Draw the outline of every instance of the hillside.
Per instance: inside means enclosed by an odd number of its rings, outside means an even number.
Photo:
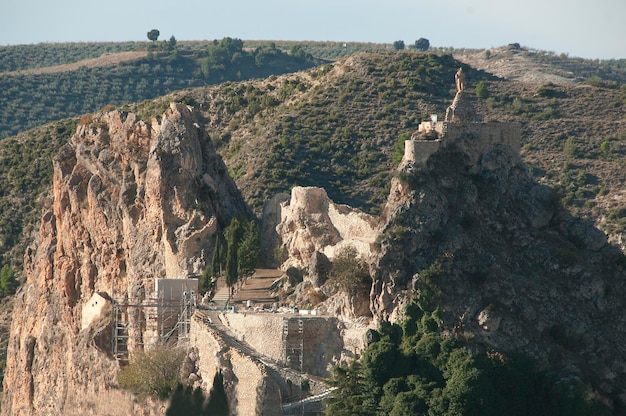
[[[455,58],[475,68],[480,69],[511,81],[518,81],[526,83],[557,83],[610,82],[613,86],[626,83],[626,60],[615,60],[601,61],[570,57],[565,54],[557,55],[552,52],[543,51],[520,47],[519,43],[485,50],[457,50],[453,52]]]
[[[21,272],[21,257],[37,230],[40,240],[27,251],[27,268],[34,303],[49,308],[49,320],[62,315],[66,337],[57,338],[22,295],[17,310],[29,310],[29,326],[17,331],[24,341],[14,343],[32,349],[20,364],[13,357],[12,380],[19,380],[19,395],[28,396],[32,383],[22,377],[35,348],[29,330],[37,329],[42,346],[82,348],[69,342],[80,321],[79,307],[94,290],[107,291],[114,274],[150,286],[144,270],[156,275],[201,271],[214,240],[210,238],[236,213],[247,212],[243,199],[259,217],[265,200],[296,185],[324,187],[333,201],[352,205],[389,221],[374,245],[378,256],[372,273],[375,285],[372,312],[383,319],[397,313],[403,296],[422,295],[437,286],[445,306],[439,314],[444,331],[472,340],[481,330],[474,321],[463,319],[485,311],[487,328],[499,317],[509,322],[500,332],[473,340],[482,348],[521,348],[540,361],[579,374],[612,400],[612,382],[622,383],[623,373],[612,378],[610,351],[623,352],[621,329],[602,339],[612,321],[607,316],[622,313],[623,257],[593,226],[607,230],[613,243],[621,244],[626,224],[623,188],[626,145],[626,88],[614,79],[559,79],[549,70],[546,78],[525,78],[477,69],[448,55],[407,52],[362,52],[304,71],[184,90],[141,103],[107,107],[107,111],[52,123],[0,141],[1,259]],[[476,121],[507,121],[521,125],[522,160],[508,150],[490,150],[477,171],[467,164],[467,155],[451,150],[437,154],[425,171],[395,171],[398,153],[420,122],[437,113],[442,118],[454,95],[453,78],[459,66],[467,75],[467,96]],[[51,212],[52,155],[56,155],[55,210]],[[153,241],[159,262],[153,262],[144,241]],[[75,354],[76,369],[88,368],[88,358]],[[42,395],[37,407],[55,401]],[[42,205],[48,211],[38,227]],[[543,72],[531,61],[532,74]],[[148,201],[158,201],[153,210],[146,207]],[[57,350],[57,363],[67,362]],[[138,219],[152,218],[153,226]]]
[[[259,212],[262,202],[275,192],[289,190],[292,185],[322,185],[333,200],[362,208],[372,213],[380,212],[393,166],[392,159],[395,144],[402,133],[410,135],[421,121],[436,113],[442,116],[451,96],[453,74],[456,67],[463,66],[468,75],[469,89],[474,90],[480,81],[484,81],[489,95],[477,101],[478,116],[486,120],[518,121],[522,126],[522,153],[536,180],[555,188],[574,214],[595,221],[618,243],[624,230],[623,205],[624,159],[626,152],[626,89],[616,84],[532,83],[505,80],[461,64],[450,57],[415,53],[360,54],[307,72],[274,79],[190,91],[172,96],[177,99],[189,99],[198,104],[207,122],[206,129],[249,203]],[[274,99],[271,106],[257,108],[254,101],[269,96]]]
[[[230,80],[237,81],[296,71],[364,52],[391,52],[395,49],[389,44],[346,42],[242,41],[238,39],[226,38],[219,41],[176,41],[108,43],[79,43],[6,46],[0,47],[0,88],[5,92],[0,100],[5,111],[0,112],[0,139],[49,122],[99,110],[108,105],[121,105],[154,98],[170,92],[196,86],[211,85]],[[586,82],[599,84],[607,82],[614,86],[626,81],[626,60],[593,61],[523,48],[513,45],[487,50],[476,50],[445,48],[431,48],[431,53],[451,55],[470,66],[507,79],[525,82]],[[415,53],[415,48],[410,44],[408,49],[399,53]]]
[[[489,97],[477,101],[477,110],[482,118],[518,121],[523,125],[523,156],[537,180],[558,189],[566,204],[579,216],[592,219],[620,243],[626,224],[622,210],[626,129],[624,115],[626,90],[615,85],[527,83],[502,79],[459,63],[449,56],[406,52],[402,53],[366,53],[353,56],[303,72],[261,79],[186,90],[161,98],[130,106],[147,120],[161,113],[172,99],[196,105],[202,115],[204,127],[247,201],[259,215],[264,201],[278,192],[287,191],[294,185],[324,186],[332,200],[362,208],[372,213],[380,213],[394,166],[392,160],[395,144],[402,133],[409,135],[432,113],[442,114],[452,95],[454,70],[461,64],[466,70],[470,90],[481,80],[486,81]],[[49,186],[51,168],[48,157],[73,131],[70,121],[37,129],[0,142],[5,160],[14,160],[0,167],[2,194],[7,195],[0,216],[10,223],[2,228],[0,254],[8,253],[18,242],[28,240],[28,230],[38,208],[37,196]],[[19,265],[19,249],[9,256]],[[45,173],[31,175],[28,170],[41,169]]]
[[[293,56],[268,44],[256,48],[243,50],[243,40],[226,38],[219,41],[178,44],[174,41],[149,45],[142,43],[108,44],[71,44],[51,45],[47,48],[43,45],[4,47],[0,49],[3,63],[0,67],[0,88],[3,92],[0,102],[0,139],[49,122],[99,110],[107,105],[120,105],[154,98],[176,90],[228,81],[262,77],[308,68],[315,64],[310,55]]]

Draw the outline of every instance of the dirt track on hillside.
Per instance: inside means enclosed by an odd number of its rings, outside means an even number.
[[[56,73],[61,72],[74,71],[84,67],[89,68],[118,65],[119,63],[137,60],[147,56],[147,51],[127,51],[129,52],[111,53],[106,53],[97,58],[83,60],[68,64],[46,67],[0,73],[0,75],[26,75],[33,74]]]

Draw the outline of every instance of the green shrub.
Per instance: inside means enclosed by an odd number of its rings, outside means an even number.
[[[4,296],[14,293],[15,289],[18,285],[13,269],[6,263],[0,270],[0,294]]]
[[[338,283],[343,290],[350,294],[358,293],[370,284],[371,280],[366,263],[360,259],[359,255],[355,247],[351,246],[346,246],[340,250],[332,262],[330,274],[334,280]]]
[[[135,353],[131,358],[129,365],[123,368],[118,374],[118,381],[121,388],[130,391],[141,398],[154,397],[163,400],[167,399],[174,390],[179,382],[179,376],[185,353],[182,349],[160,346],[148,351]]]
[[[392,161],[395,166],[399,165],[404,155],[405,151],[405,141],[410,139],[410,133],[401,133],[398,137],[394,145],[394,149],[392,157]]]
[[[489,93],[488,88],[486,84],[482,79],[477,85],[476,88],[476,96],[479,98],[484,99],[488,97]]]
[[[580,152],[578,148],[574,139],[575,138],[569,137],[565,142],[563,150],[566,156],[567,156],[571,158],[577,158],[580,156]]]
[[[598,76],[592,76],[588,78],[585,83],[591,86],[598,87],[600,87],[604,85],[603,79]]]

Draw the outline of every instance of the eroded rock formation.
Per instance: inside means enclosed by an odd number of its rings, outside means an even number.
[[[95,292],[109,298],[137,300],[154,290],[155,278],[185,277],[201,271],[212,251],[213,235],[234,216],[249,213],[224,165],[199,127],[192,109],[182,104],[173,104],[162,116],[148,124],[131,114],[116,111],[97,115],[90,121],[79,126],[76,134],[54,159],[54,203],[43,215],[38,238],[27,251],[25,258],[27,282],[16,298],[4,384],[5,395],[1,413],[6,415],[137,414],[137,406],[128,395],[116,389],[117,362],[111,357],[110,327],[107,313],[103,311],[101,318],[90,316],[90,325],[81,329],[83,307]]]
[[[289,201],[281,205],[281,222],[277,227],[277,231],[287,255],[287,259],[283,264],[284,269],[290,266],[301,267],[307,267],[313,258],[316,251],[322,252],[327,258],[332,259],[342,247],[353,246],[361,256],[367,258],[372,254],[372,246],[378,234],[378,218],[364,213],[346,205],[336,204],[329,199],[324,189],[315,187],[293,187]]]

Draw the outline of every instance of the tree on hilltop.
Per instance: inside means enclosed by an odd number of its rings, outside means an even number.
[[[398,51],[400,50],[404,50],[405,48],[405,44],[403,40],[396,40],[398,41],[394,41],[393,46],[394,50]]]
[[[160,34],[159,30],[155,29],[151,29],[147,34],[147,38],[152,41],[155,42],[157,41]]]
[[[174,50],[176,46],[177,42],[176,38],[172,35],[169,40],[168,43],[168,49],[170,50]]]
[[[430,45],[430,43],[428,39],[424,38],[419,38],[419,39],[415,41],[415,48],[418,50],[422,51],[426,51],[429,49]]]

